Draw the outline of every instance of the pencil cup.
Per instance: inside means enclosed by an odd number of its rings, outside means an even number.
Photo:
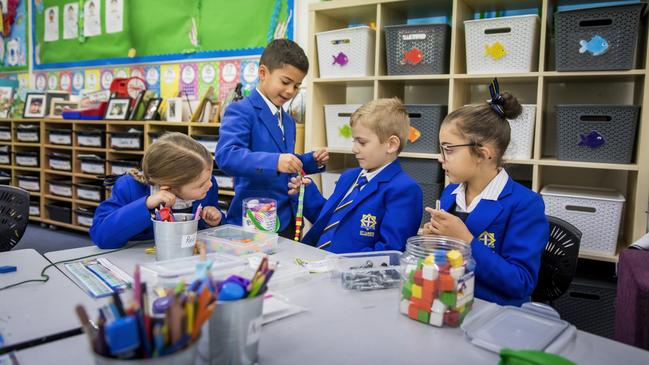
[[[267,198],[248,198],[243,200],[242,207],[242,225],[244,229],[251,230],[256,230],[268,232],[277,232],[280,226],[277,214],[277,204],[276,200]]]
[[[105,357],[94,352],[93,353],[96,365],[177,365],[195,365],[198,345],[200,338],[183,349],[174,353],[160,357],[133,359],[122,359]]]
[[[190,256],[193,255],[198,227],[198,220],[194,220],[194,214],[186,214],[178,213],[173,215],[176,222],[168,222],[153,220],[154,237],[156,250],[156,259],[158,261]]]
[[[207,325],[203,330],[207,330],[208,336],[203,336],[203,340],[199,347],[199,359],[210,365],[240,365],[257,363],[258,355],[258,345],[261,334],[263,299],[263,294],[255,297],[233,301],[219,301],[216,309],[210,318]]]

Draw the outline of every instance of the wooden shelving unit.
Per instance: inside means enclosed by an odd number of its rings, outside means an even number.
[[[329,104],[357,104],[380,98],[397,96],[409,104],[423,103],[448,105],[449,112],[469,103],[483,102],[488,94],[486,84],[494,77],[498,77],[502,89],[514,92],[522,103],[536,104],[536,121],[534,137],[533,155],[531,159],[507,161],[510,174],[516,179],[530,181],[533,190],[538,191],[547,184],[560,184],[612,188],[622,192],[626,199],[618,251],[646,233],[649,201],[649,129],[649,81],[645,65],[648,55],[646,18],[642,23],[638,53],[638,68],[626,71],[558,72],[554,69],[554,59],[552,14],[558,5],[573,4],[570,0],[334,0],[311,5],[309,9],[309,23],[308,54],[313,66],[308,83],[307,113],[305,127],[305,151],[327,146],[323,105]],[[642,106],[632,164],[623,164],[559,161],[554,155],[554,136],[557,127],[553,106],[559,103],[634,104]],[[525,73],[467,74],[464,25],[464,21],[473,19],[476,13],[487,10],[537,9],[541,19],[539,43],[538,69]],[[408,19],[441,16],[447,16],[451,27],[449,74],[392,76],[387,75],[384,26],[406,24]],[[320,79],[317,57],[316,33],[337,29],[360,23],[376,25],[374,75],[365,77]],[[330,166],[347,167],[355,162],[350,150],[328,149],[331,155]],[[603,255],[584,251],[579,254],[582,258],[613,262],[617,261],[617,255]],[[400,156],[436,160],[438,151],[421,154],[403,154]]]
[[[149,132],[162,133],[168,131],[175,131],[191,135],[217,135],[219,124],[211,123],[191,123],[187,122],[177,123],[158,121],[149,122],[137,121],[94,121],[51,119],[16,119],[12,120],[0,120],[0,126],[10,127],[12,137],[11,141],[0,141],[0,147],[9,145],[12,153],[11,164],[0,164],[0,170],[10,175],[12,185],[18,186],[17,175],[22,174],[40,177],[40,192],[30,192],[31,199],[39,202],[40,216],[30,216],[31,221],[88,232],[88,228],[79,225],[76,212],[77,208],[96,208],[100,203],[78,198],[74,184],[100,181],[100,177],[82,172],[78,158],[79,154],[94,154],[106,160],[104,166],[106,173],[110,174],[111,170],[109,161],[117,159],[141,159],[144,151],[152,142]],[[72,145],[50,144],[48,130],[52,128],[59,129],[68,129],[74,131],[94,129],[99,129],[104,132],[103,136],[104,148],[78,146],[76,133],[72,133]],[[142,130],[143,139],[141,148],[136,150],[124,150],[110,148],[110,132],[124,132],[131,128]],[[71,224],[51,219],[45,205],[51,202],[59,202],[68,203],[71,210]],[[16,129],[19,124],[35,124],[39,126],[39,143],[19,142],[16,137]],[[73,197],[64,197],[53,194],[49,191],[47,180],[52,178],[70,180],[73,185]],[[71,156],[71,171],[62,171],[49,168],[48,153],[63,153]],[[39,167],[34,167],[17,166],[13,152],[18,151],[39,152]],[[221,190],[219,195],[227,197],[233,196],[234,192],[230,190]],[[106,199],[110,196],[110,189],[105,189]]]

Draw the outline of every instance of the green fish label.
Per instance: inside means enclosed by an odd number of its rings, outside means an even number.
[[[352,130],[349,124],[345,124],[345,125],[339,128],[339,132],[340,136],[347,138],[351,138],[352,136]]]

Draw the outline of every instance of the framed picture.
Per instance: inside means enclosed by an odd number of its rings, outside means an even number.
[[[182,122],[183,110],[183,104],[182,106],[183,99],[179,98],[169,98],[167,101],[166,120],[170,122]]]
[[[45,115],[47,115],[51,114],[50,108],[51,106],[51,102],[54,100],[60,100],[65,101],[69,100],[70,96],[69,92],[63,91],[48,91],[46,94],[46,111]]]
[[[12,106],[13,100],[13,88],[9,86],[0,86],[0,118],[8,118]]]
[[[127,97],[114,97],[109,100],[104,117],[105,120],[127,120],[129,115],[131,99]]]
[[[50,107],[50,111],[49,118],[62,118],[62,112],[70,110],[75,109],[79,107],[79,102],[74,102],[56,99],[52,99]]]
[[[162,98],[154,98],[150,99],[146,107],[146,111],[143,119],[146,121],[147,120],[157,120],[159,117],[159,108],[162,101]]]
[[[25,104],[23,112],[23,118],[43,118],[46,114],[46,104],[45,106],[46,98],[46,93],[28,93],[26,96]]]
[[[130,114],[128,119],[130,120],[134,120],[136,116],[138,110],[143,102],[143,100],[146,90],[141,90],[137,95],[133,103]]]

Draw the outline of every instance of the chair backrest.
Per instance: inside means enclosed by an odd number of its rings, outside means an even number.
[[[27,227],[29,216],[29,193],[22,189],[16,187],[5,185],[0,185],[0,251],[7,251],[13,248],[19,241],[22,237]]]
[[[550,228],[550,236],[542,255],[541,264],[538,276],[537,285],[532,295],[533,300],[539,302],[548,302],[557,299],[566,292],[570,285],[576,269],[582,232],[571,224],[559,218],[548,216]]]

